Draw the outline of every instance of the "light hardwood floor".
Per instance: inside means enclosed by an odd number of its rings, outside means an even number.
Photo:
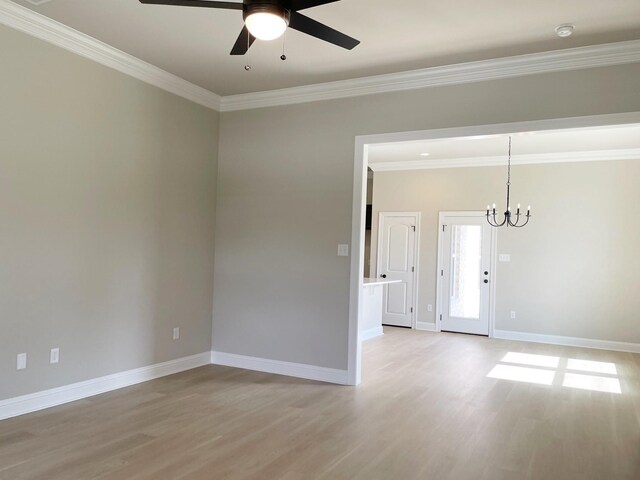
[[[218,366],[204,367],[36,413],[0,422],[0,479],[99,479],[103,480],[164,479],[253,479],[257,480],[348,479],[640,479],[640,355],[496,340],[455,334],[440,334],[388,328],[384,337],[365,342],[363,384],[356,389]],[[558,368],[532,367],[554,372],[552,386],[486,377],[498,365],[527,379],[530,366],[502,361],[509,352],[558,357]],[[597,377],[608,378],[605,388],[619,382],[621,394],[565,387],[566,373],[588,374],[599,389]],[[616,374],[588,373],[604,365],[578,365],[583,371],[568,370],[567,359],[582,359],[615,364]],[[530,363],[550,360],[542,357],[515,358]]]

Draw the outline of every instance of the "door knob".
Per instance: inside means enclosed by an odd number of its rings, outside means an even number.
[[[488,279],[484,279],[484,283],[486,284],[489,283]]]
[[[381,274],[380,276],[381,278],[385,278],[388,276],[385,274]]]

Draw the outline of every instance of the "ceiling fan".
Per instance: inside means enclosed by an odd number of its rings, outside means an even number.
[[[166,5],[223,9],[242,10],[245,24],[236,41],[230,53],[232,55],[244,55],[256,39],[267,40],[272,40],[281,36],[288,27],[349,50],[358,45],[359,41],[310,18],[299,13],[300,10],[335,2],[340,0],[245,0],[241,3],[203,0],[139,0],[144,4]]]

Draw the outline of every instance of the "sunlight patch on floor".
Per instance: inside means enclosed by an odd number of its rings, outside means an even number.
[[[587,390],[620,394],[622,393],[619,380],[615,378],[570,373],[566,373],[563,382],[563,386],[567,387]]]
[[[497,364],[487,376],[492,378],[545,385],[552,385],[555,376],[555,372],[551,370],[534,369],[534,368]]]
[[[542,367],[557,368],[559,364],[559,357],[549,356],[534,354],[530,354],[515,352],[509,352],[503,357],[502,362],[509,363],[514,363]]]
[[[620,382],[617,376],[617,369],[615,363],[576,359],[566,359],[566,362],[562,362],[560,357],[514,352],[508,352],[496,366],[488,373],[487,377],[497,379],[551,386],[557,378],[559,383],[562,387],[618,394],[622,393]],[[583,373],[573,373],[566,370],[591,373],[590,375]]]
[[[567,365],[567,369],[570,370],[587,371],[585,372],[608,374],[613,375],[617,375],[617,371],[616,367],[614,363],[585,360],[573,359],[568,359]]]

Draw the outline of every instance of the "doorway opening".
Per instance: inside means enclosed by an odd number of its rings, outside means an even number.
[[[451,294],[451,285],[460,289],[473,282],[473,275],[453,278],[451,267],[460,255],[473,254],[473,238],[478,239],[478,232],[472,229],[473,223],[459,225],[452,234],[460,239],[466,235],[468,251],[449,251],[448,306],[449,316],[445,319],[442,282],[437,293],[439,251],[437,245],[440,212],[476,212],[503,195],[506,159],[502,140],[511,134],[523,145],[527,139],[532,144],[543,135],[551,139],[559,133],[581,136],[574,151],[550,140],[548,144],[549,150],[532,152],[514,150],[513,164],[518,176],[518,169],[557,163],[566,170],[574,163],[637,158],[639,150],[637,131],[626,144],[618,139],[609,146],[594,146],[595,132],[636,127],[640,124],[640,112],[633,113],[449,128],[356,137],[352,221],[352,247],[349,316],[348,359],[348,384],[358,385],[361,379],[361,341],[360,328],[363,320],[364,276],[364,258],[367,172],[370,166],[374,173],[374,187],[372,219],[374,225],[380,212],[421,213],[420,266],[417,297],[412,324],[414,328],[436,331],[455,329],[469,331],[476,329],[479,334],[501,336],[506,332],[493,325],[492,301],[495,297],[496,269],[483,266],[484,259],[480,259],[480,279],[489,281],[490,299],[482,301],[482,291],[460,297]],[[517,201],[529,202],[534,193],[537,201],[531,200],[533,214],[532,223],[519,233],[538,239],[537,245],[545,246],[543,232],[556,232],[556,227],[565,228],[562,222],[539,226],[538,218],[561,220],[550,212],[537,218],[536,205],[549,208],[542,190],[550,188],[546,179],[552,178],[559,190],[559,177],[553,175],[539,177],[537,183],[524,176],[517,180]],[[547,276],[541,267],[536,264],[536,275],[499,285],[516,284],[520,290],[514,295],[499,296],[511,300],[527,297],[526,293],[544,288],[557,291],[557,278]],[[510,254],[529,263],[519,268],[522,273],[537,257],[520,250],[521,256],[501,251],[492,253],[489,261],[509,262]],[[398,200],[393,207],[377,206],[377,191],[382,191],[385,181]],[[571,256],[561,256],[559,249],[546,249],[547,262],[566,263],[574,260],[582,265],[574,251]],[[409,202],[409,191],[432,207],[428,212]],[[432,182],[417,185],[416,172],[430,170]],[[501,146],[500,151],[481,153],[477,147],[495,143]],[[500,245],[509,245],[510,232],[500,230]],[[388,151],[400,148],[408,155],[392,159]],[[478,327],[480,320],[488,309],[488,326]],[[455,171],[456,181],[444,177],[443,170]],[[394,183],[384,180],[387,171],[395,171]],[[514,273],[513,265],[500,264],[500,269]],[[445,145],[450,155],[443,157],[437,149]],[[379,232],[373,227],[370,242],[375,242]],[[377,258],[378,250],[371,245],[371,259]],[[548,315],[530,315],[539,322],[541,318],[547,321]],[[564,192],[563,202],[568,205],[573,199]],[[370,276],[383,274],[371,265]],[[498,305],[498,309],[504,317],[505,306]],[[422,150],[426,145],[435,149],[431,152]],[[452,242],[451,230],[444,235]],[[511,311],[511,319],[516,321],[515,312]],[[515,323],[528,321],[519,317]],[[541,278],[546,278],[545,283],[537,282]],[[495,245],[495,235],[489,243]]]

